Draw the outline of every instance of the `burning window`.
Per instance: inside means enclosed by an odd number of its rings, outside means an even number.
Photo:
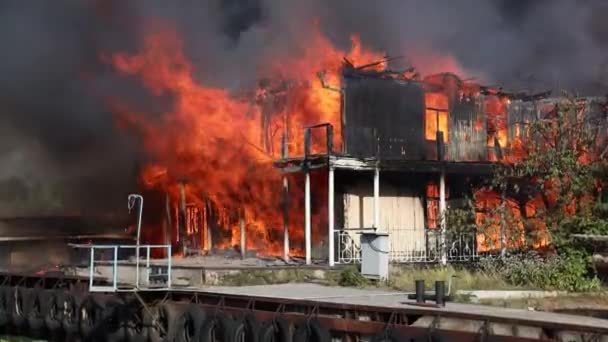
[[[425,116],[425,138],[430,141],[436,141],[436,135],[438,131],[443,132],[444,141],[448,142],[449,138],[448,129],[448,99],[446,95],[442,93],[425,93],[425,100],[426,107]]]
[[[507,115],[507,107],[509,103],[509,100],[505,98],[501,98],[497,96],[489,96],[485,98],[485,110],[487,118],[487,147],[493,147],[496,139],[502,148],[506,147],[508,142]]]

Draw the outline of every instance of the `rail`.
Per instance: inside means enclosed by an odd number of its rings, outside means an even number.
[[[172,262],[172,245],[102,245],[79,244],[71,244],[72,247],[90,250],[89,261],[89,292],[116,292],[120,291],[157,290],[169,290],[171,286]],[[135,250],[135,278],[134,280],[129,277],[134,272],[130,272],[132,265],[129,264],[127,259],[120,258],[121,251]],[[166,262],[159,261],[151,262],[153,250],[161,250],[166,257]],[[108,268],[112,271],[109,276],[96,277],[96,273],[102,267]],[[144,265],[143,269],[144,273],[143,277],[141,276],[142,266],[141,252],[143,248],[145,254]],[[111,258],[104,258],[104,251],[111,251]],[[125,273],[120,273],[122,268]]]

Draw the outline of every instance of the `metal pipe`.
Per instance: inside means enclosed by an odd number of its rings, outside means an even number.
[[[311,204],[310,181],[310,171],[307,169],[305,172],[305,253],[306,265],[312,264],[311,257]]]
[[[114,246],[113,249],[114,249],[113,266],[113,290],[115,291],[117,290],[118,266],[117,264],[118,260],[118,246]],[[136,286],[138,286],[138,283],[136,283]],[[138,275],[137,273],[137,278],[138,278],[139,273]],[[137,282],[139,280],[136,280],[136,281]]]
[[[331,166],[329,166],[328,185],[328,230],[329,264],[330,267],[333,267],[335,263],[334,258],[334,168]]]
[[[136,245],[136,288],[139,288],[139,263],[140,249],[141,227],[144,201],[142,196],[139,194],[130,194],[128,197],[128,209],[130,213],[138,199],[139,201],[139,206],[137,226]]]
[[[415,288],[416,302],[419,303],[424,303],[425,301],[425,284],[424,280],[415,280]]]
[[[89,289],[91,289],[93,287],[94,283],[94,266],[95,262],[94,261],[94,257],[95,247],[93,246],[91,246],[90,251],[90,259],[89,278]]]
[[[373,211],[373,228],[379,228],[380,212],[380,176],[379,169],[380,168],[376,167],[374,173],[374,186]]]
[[[435,284],[435,301],[437,305],[445,306],[445,282],[443,281],[436,281]]]

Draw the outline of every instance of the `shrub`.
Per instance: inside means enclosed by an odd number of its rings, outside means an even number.
[[[588,257],[585,253],[572,250],[568,250],[558,255],[544,258],[534,253],[528,253],[516,256],[512,256],[502,260],[486,261],[481,262],[478,266],[483,272],[492,272],[496,273],[511,285],[532,288],[578,292],[598,290],[601,284],[599,280],[590,274]]]
[[[368,285],[368,279],[363,276],[356,267],[347,267],[340,273],[339,282],[339,286],[358,287],[362,287]]]

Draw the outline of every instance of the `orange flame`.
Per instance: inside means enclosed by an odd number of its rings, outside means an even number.
[[[341,79],[337,76],[343,56],[360,63],[368,63],[381,59],[383,55],[363,49],[358,38],[353,35],[351,51],[345,52],[337,49],[318,31],[297,58],[275,61],[259,71],[261,75],[293,81],[294,86],[287,90],[290,103],[280,110],[271,111],[269,115],[249,101],[235,98],[225,90],[206,86],[193,78],[193,72],[211,72],[193,65],[183,51],[183,44],[174,29],[157,26],[145,39],[143,49],[136,54],[117,53],[107,59],[121,75],[139,79],[154,96],[170,96],[173,100],[171,109],[155,121],[131,108],[126,101],[113,99],[111,104],[121,126],[135,131],[140,135],[150,161],[144,166],[141,176],[143,186],[168,193],[175,204],[180,198],[180,182],[184,182],[187,202],[198,208],[206,208],[209,202],[220,212],[192,211],[187,221],[186,234],[204,236],[208,218],[217,221],[222,230],[221,237],[213,236],[214,247],[223,248],[238,245],[240,239],[238,218],[233,213],[243,212],[246,219],[247,248],[257,250],[259,254],[276,255],[283,251],[282,241],[281,174],[272,167],[272,160],[277,157],[281,140],[281,134],[267,134],[263,131],[288,131],[290,153],[302,154],[302,126],[328,121],[334,126],[336,140],[340,135],[340,94],[323,88],[315,74],[320,70],[329,71],[326,82],[339,86]],[[297,242],[303,239],[302,193],[300,184],[290,188],[290,239]],[[322,219],[325,206],[317,205],[313,218],[313,239],[323,238]],[[177,235],[178,222],[175,218],[179,211],[175,210],[173,220],[173,234]],[[321,149],[324,143],[313,139],[313,148]],[[296,175],[291,181],[301,182]],[[259,123],[269,121],[264,128]],[[259,90],[256,95],[265,95]]]

